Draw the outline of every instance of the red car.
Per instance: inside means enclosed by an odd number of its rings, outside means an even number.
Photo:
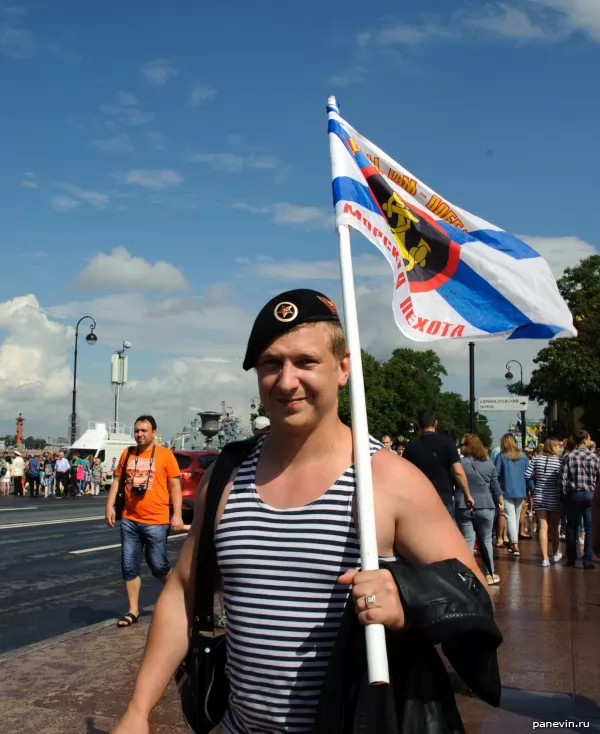
[[[195,497],[198,486],[205,472],[218,457],[218,452],[209,450],[174,450],[174,454],[181,471],[181,475],[183,520],[185,524],[190,524],[193,516],[193,510]]]

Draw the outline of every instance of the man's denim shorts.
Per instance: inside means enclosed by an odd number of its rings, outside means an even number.
[[[170,567],[167,555],[167,538],[169,525],[146,524],[123,518],[121,522],[121,542],[122,546],[121,561],[122,573],[124,581],[130,581],[140,576],[142,550],[144,546],[146,561],[154,577],[163,578],[169,573]]]

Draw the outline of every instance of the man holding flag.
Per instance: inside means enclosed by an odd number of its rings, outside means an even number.
[[[244,369],[256,369],[260,398],[271,419],[271,429],[231,478],[222,496],[216,520],[215,541],[227,615],[227,648],[230,691],[229,707],[216,733],[312,732],[331,652],[339,630],[346,601],[351,593],[357,618],[363,625],[382,624],[391,632],[405,627],[405,612],[396,583],[389,570],[361,570],[352,431],[338,418],[338,391],[349,379],[349,354],[336,307],[327,296],[305,288],[280,294],[268,302],[258,315],[248,341]],[[370,439],[378,556],[392,562],[398,556],[415,563],[430,564],[454,557],[472,572],[481,591],[472,618],[488,618],[484,580],[465,542],[428,479],[418,469]],[[114,734],[147,734],[149,715],[187,651],[189,622],[185,599],[193,594],[191,564],[201,528],[210,468],[198,492],[191,534],[155,608],[146,649],[131,702]],[[458,716],[452,700],[446,713],[450,720]],[[468,622],[462,633],[469,640]]]

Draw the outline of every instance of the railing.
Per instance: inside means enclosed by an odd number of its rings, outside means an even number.
[[[133,437],[133,426],[128,426],[124,423],[111,421],[109,424],[109,434],[124,434]]]

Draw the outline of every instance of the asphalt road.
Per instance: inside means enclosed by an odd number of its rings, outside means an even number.
[[[48,500],[31,498],[0,497],[0,654],[96,623],[118,617],[128,609],[120,571],[120,538],[118,526],[112,531],[103,521],[106,494],[93,498],[88,496],[75,499]],[[143,562],[140,607],[149,607],[155,603],[162,585],[152,577],[147,567]],[[185,534],[170,537],[168,544],[169,557],[172,563],[176,562]]]

